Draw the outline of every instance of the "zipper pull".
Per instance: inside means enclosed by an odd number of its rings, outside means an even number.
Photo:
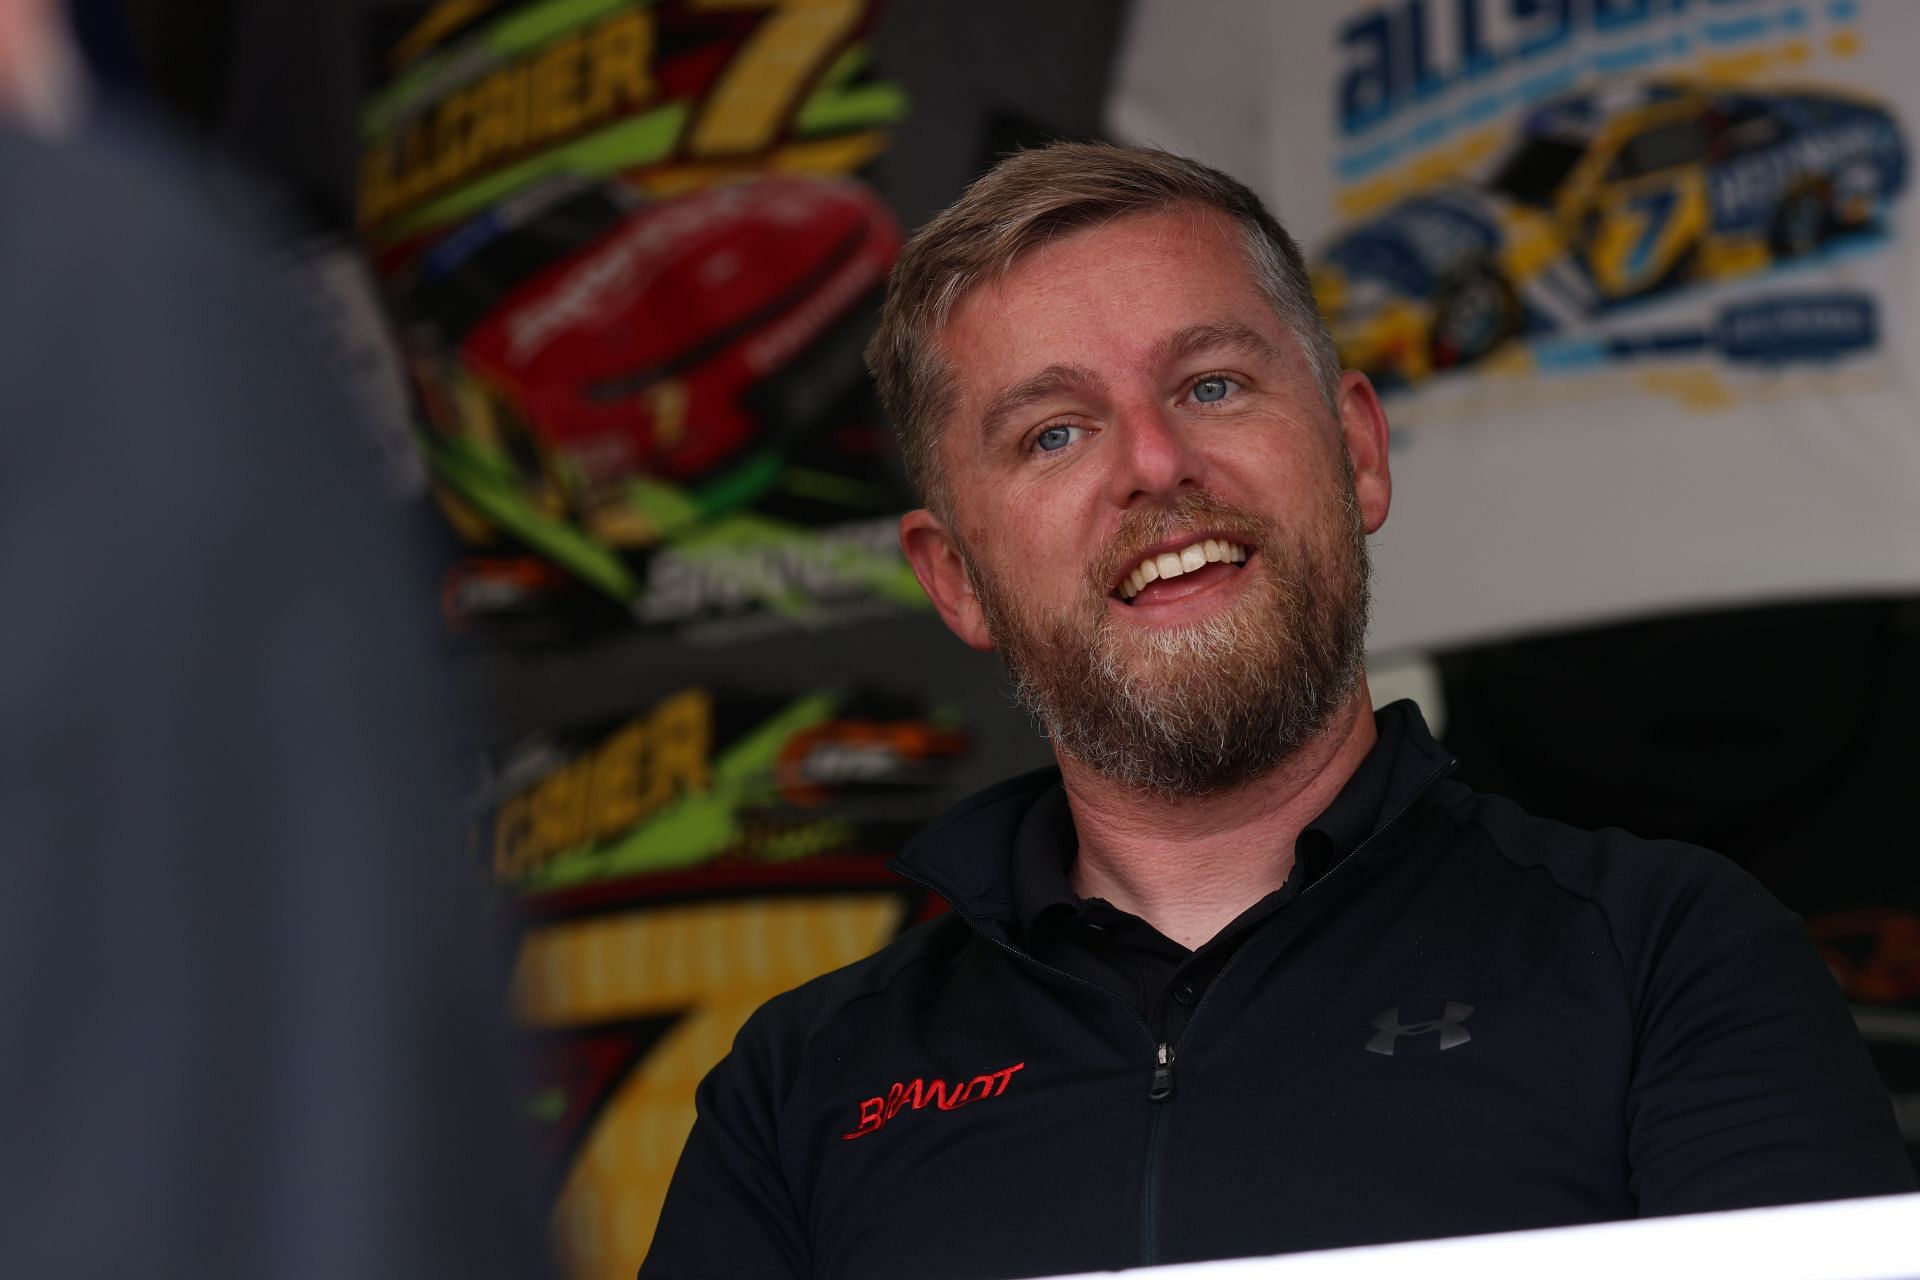
[[[1173,1069],[1175,1057],[1172,1047],[1167,1043],[1161,1043],[1157,1048],[1155,1065],[1150,1093],[1150,1101],[1159,1102],[1169,1099],[1174,1092]]]

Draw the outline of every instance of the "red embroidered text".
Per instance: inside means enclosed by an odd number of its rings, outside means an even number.
[[[917,1111],[931,1103],[940,1110],[949,1111],[987,1097],[997,1097],[1004,1093],[1013,1074],[1024,1068],[1025,1063],[1021,1062],[995,1072],[976,1076],[966,1082],[957,1081],[950,1085],[942,1079],[927,1080],[916,1078],[909,1082],[893,1084],[885,1095],[872,1097],[859,1104],[858,1128],[843,1135],[843,1139],[854,1139],[879,1130],[905,1106]]]

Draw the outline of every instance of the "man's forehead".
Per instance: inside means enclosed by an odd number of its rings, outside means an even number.
[[[1120,367],[1155,368],[1204,348],[1234,347],[1308,377],[1306,354],[1264,290],[1240,223],[1211,208],[1180,207],[1131,214],[1062,234],[1016,258],[1004,271],[977,281],[956,295],[933,333],[941,407],[936,449],[971,448],[994,432],[995,418],[1027,408],[1054,393],[1104,389]],[[1116,284],[1106,297],[1122,299],[1120,334],[1088,346],[1085,327],[1068,306],[1048,306],[1075,281],[1112,267]],[[1158,277],[1189,284],[1177,306],[1135,304],[1135,287],[1155,261],[1170,261],[1175,269]],[[1114,361],[1118,347],[1130,353],[1121,365]],[[961,458],[949,455],[946,466],[960,465]]]
[[[1157,359],[1215,340],[1265,334],[1268,347],[1285,347],[1291,334],[1270,303],[1237,225],[1209,211],[1178,210],[1156,214],[1136,214],[1072,232],[1021,255],[1003,271],[975,283],[952,300],[935,331],[936,343],[951,365],[969,371],[985,353],[1015,364],[1049,360],[1035,344],[1056,339],[1065,344],[1086,331],[1089,305],[1118,308],[1128,347]],[[1136,293],[1143,280],[1156,273],[1191,286],[1178,298]]]
[[[996,296],[1004,299],[1011,284],[1015,287],[1039,260],[1065,253],[1083,252],[1106,261],[1151,254],[1150,244],[1179,243],[1190,248],[1204,245],[1216,258],[1218,271],[1227,277],[1252,279],[1256,272],[1241,225],[1225,213],[1207,206],[1181,205],[1168,208],[1127,212],[1089,223],[1060,229],[1021,249],[994,269],[958,284],[941,309],[941,329],[949,326],[960,312],[989,305]]]

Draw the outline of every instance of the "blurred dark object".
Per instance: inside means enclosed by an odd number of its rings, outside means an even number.
[[[363,91],[361,45],[366,0],[94,0],[70,0],[76,34],[93,71],[122,96],[156,107],[175,125],[216,145],[223,154],[290,194],[305,215],[321,226],[344,228],[352,221],[357,106]]]
[[[1747,867],[1792,909],[1809,916],[1871,903],[1920,907],[1920,875],[1910,858],[1911,837],[1898,800],[1907,793],[1915,759],[1910,716],[1920,701],[1920,601],[1864,600],[1712,612],[1607,627],[1447,653],[1440,658],[1448,715],[1447,743],[1461,756],[1461,778],[1479,788],[1504,793],[1537,812],[1578,826],[1618,825],[1643,836],[1681,839],[1718,850]]]
[[[906,228],[917,227],[954,200],[963,187],[1008,151],[1057,139],[1085,140],[1100,137],[1114,60],[1130,5],[1109,0],[1057,0],[1041,6],[1016,0],[986,0],[966,5],[900,2],[888,6],[876,35],[877,59],[911,89],[916,110],[899,128],[897,145],[875,161],[870,176]]]
[[[74,45],[87,67],[92,81],[115,92],[123,92],[142,83],[142,60],[127,19],[127,6],[120,0],[65,0],[67,22]],[[192,12],[194,0],[184,0],[170,7],[176,21]]]
[[[1715,849],[1740,863],[1801,916],[1844,990],[1895,1105],[1916,1166],[1920,1169],[1920,868],[1913,856],[1907,801],[1920,755],[1912,744],[1912,719],[1920,700],[1920,599],[1877,598],[1720,611],[1618,625],[1448,653],[1440,658],[1450,745],[1462,760],[1459,776],[1470,785],[1507,794],[1535,813],[1584,826],[1617,825],[1642,836],[1676,838]]]
[[[431,626],[400,517],[383,499],[337,392],[299,341],[270,266],[213,213],[177,161],[104,115],[72,143],[53,147],[0,130],[0,385],[7,389],[0,431],[0,590],[9,614],[0,638],[0,809],[7,821],[0,936],[0,1272],[16,1276],[537,1277],[545,1272],[534,1198],[506,1102],[519,1085],[502,1024],[504,958],[489,947],[484,900],[461,873],[445,727],[451,721],[429,655]]]

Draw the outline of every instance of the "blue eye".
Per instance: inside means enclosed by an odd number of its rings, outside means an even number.
[[[1079,437],[1083,429],[1077,427],[1061,424],[1045,428],[1034,438],[1034,444],[1037,449],[1044,452],[1056,451],[1065,447]]]
[[[1224,377],[1215,376],[1206,378],[1196,383],[1191,393],[1195,400],[1202,403],[1213,403],[1224,399],[1234,385],[1231,380]]]

